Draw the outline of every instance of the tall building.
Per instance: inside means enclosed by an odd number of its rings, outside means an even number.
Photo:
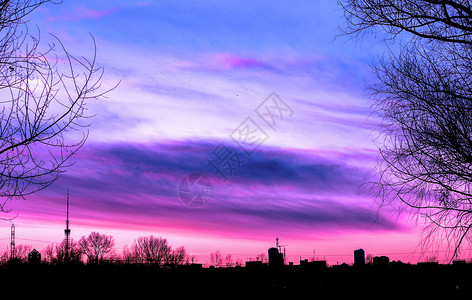
[[[276,248],[271,248],[268,250],[269,262],[269,267],[275,268],[279,268],[283,266],[284,264],[283,254],[279,252],[280,251]]]
[[[363,249],[358,249],[354,251],[354,264],[357,265],[364,265],[365,263],[365,253]]]

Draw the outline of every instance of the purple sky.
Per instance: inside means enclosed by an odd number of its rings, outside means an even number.
[[[90,32],[97,41],[99,64],[105,68],[104,89],[121,82],[106,98],[88,103],[89,112],[94,114],[87,143],[77,156],[77,163],[48,190],[11,204],[16,214],[17,243],[26,243],[40,249],[63,238],[66,191],[70,189],[72,238],[76,239],[95,230],[116,237],[118,254],[137,237],[151,235],[167,237],[174,247],[183,245],[203,262],[215,250],[250,259],[274,245],[276,236],[285,244],[289,259],[297,263],[300,257],[326,258],[329,263],[352,262],[353,250],[363,248],[368,253],[409,261],[416,260],[417,232],[404,219],[385,211],[378,212],[373,198],[358,191],[377,158],[372,120],[369,116],[369,104],[364,95],[364,81],[371,79],[369,64],[386,49],[378,38],[367,37],[361,41],[348,37],[335,38],[344,22],[342,12],[336,1],[258,1],[254,3],[238,1],[66,1],[59,5],[46,5],[31,15],[31,27],[36,23],[40,27],[44,45],[49,39],[48,32],[57,35],[72,54],[88,56],[93,50]],[[178,191],[182,177],[193,172],[208,174],[214,191],[205,206],[193,209],[180,201]],[[232,138],[248,117],[263,130],[265,139],[248,157]],[[293,113],[269,127],[255,111],[271,93],[276,93]],[[221,145],[242,162],[225,181],[214,173],[207,161]],[[0,243],[8,247],[10,222],[2,222]]]

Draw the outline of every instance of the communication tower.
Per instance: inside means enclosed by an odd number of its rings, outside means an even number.
[[[70,259],[70,238],[69,219],[69,190],[67,190],[67,195],[66,214],[66,229],[64,230],[65,236],[65,254],[64,258],[65,262],[68,262]]]
[[[14,259],[15,257],[15,226],[12,222],[11,229],[11,248],[10,259]]]

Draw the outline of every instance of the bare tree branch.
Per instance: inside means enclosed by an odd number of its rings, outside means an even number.
[[[353,34],[380,29],[385,31],[388,39],[396,39],[401,32],[412,34],[410,41],[402,43],[398,54],[391,51],[373,66],[378,81],[368,86],[374,115],[380,120],[378,141],[380,158],[376,168],[376,179],[365,186],[380,200],[380,207],[392,206],[401,211],[406,210],[425,221],[424,244],[431,245],[432,240],[439,245],[446,241],[451,252],[451,259],[459,256],[462,245],[471,241],[470,230],[472,226],[472,28],[471,1],[411,0],[388,1],[368,0],[349,0],[342,3],[348,23],[345,33]],[[435,237],[443,237],[440,242]]]
[[[0,6],[0,105],[0,179],[0,196],[8,199],[21,198],[46,188],[56,181],[63,172],[73,165],[73,157],[84,144],[88,136],[86,128],[89,124],[87,120],[92,116],[86,115],[86,102],[103,96],[109,91],[100,91],[104,70],[97,66],[95,41],[92,35],[93,54],[91,59],[73,57],[59,38],[53,36],[57,45],[53,44],[41,51],[39,30],[35,36],[28,31],[26,16],[42,5],[53,1],[45,0],[18,0],[16,1],[1,1]],[[4,202],[0,207],[1,211],[8,212]]]

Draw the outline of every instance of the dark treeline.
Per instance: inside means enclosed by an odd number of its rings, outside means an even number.
[[[450,299],[472,295],[472,264],[462,263],[443,265],[435,263],[427,263],[414,265],[395,262],[377,266],[372,264],[358,265],[340,265],[328,267],[319,264],[287,265],[279,267],[272,267],[268,264],[255,264],[251,266],[239,267],[203,268],[196,265],[182,265],[171,268],[163,268],[153,264],[108,262],[100,264],[17,264],[11,263],[0,266],[0,278],[2,283],[9,287],[28,286],[33,291],[43,291],[48,288],[52,289],[63,286],[80,287],[77,293],[94,291],[94,296],[145,295],[151,291],[158,292],[171,292],[173,296],[192,293],[218,295],[222,292],[229,293],[252,292],[280,295],[285,294],[294,296],[309,295],[311,299],[319,296],[336,298],[358,295],[368,298],[382,298],[386,296],[403,297],[446,297]]]
[[[182,246],[177,247],[174,249],[165,238],[152,236],[144,237],[138,237],[130,247],[125,246],[121,253],[116,252],[115,242],[113,236],[96,232],[92,232],[87,236],[83,236],[76,242],[72,238],[67,246],[65,238],[61,243],[54,244],[50,244],[39,252],[30,245],[17,245],[0,253],[0,264],[7,264],[13,261],[16,263],[27,263],[30,259],[34,259],[43,264],[49,264],[54,265],[66,262],[74,264],[100,264],[118,262],[132,264],[150,264],[161,267],[170,267],[178,265],[188,264],[194,261],[195,257],[188,254],[186,248]],[[31,257],[33,253],[35,257]]]
[[[213,294],[246,292],[276,295],[297,296],[314,295],[339,298],[359,295],[365,298],[379,298],[387,296],[404,297],[447,297],[447,299],[472,296],[472,264],[464,261],[455,261],[451,264],[442,265],[435,261],[415,264],[408,264],[397,261],[390,262],[388,257],[377,257],[349,265],[345,264],[328,266],[325,261],[312,261],[304,260],[298,265],[284,263],[282,253],[273,253],[274,248],[269,249],[268,254],[261,253],[258,260],[234,263],[230,256],[223,257],[218,250],[209,257],[213,266],[206,268],[195,262],[183,246],[173,248],[165,238],[152,236],[136,238],[130,247],[126,246],[120,255],[116,253],[113,236],[93,232],[87,236],[83,236],[78,242],[71,241],[69,247],[69,260],[65,259],[64,251],[65,247],[64,242],[47,246],[43,257],[29,246],[15,246],[15,257],[8,257],[8,250],[3,255],[4,259],[0,266],[0,281],[4,286],[30,292],[37,297],[37,292],[56,293],[61,286],[75,288],[76,293],[88,294],[93,291],[94,296],[107,297],[129,295],[134,297],[141,296],[148,296],[149,291],[170,291],[175,295]]]

